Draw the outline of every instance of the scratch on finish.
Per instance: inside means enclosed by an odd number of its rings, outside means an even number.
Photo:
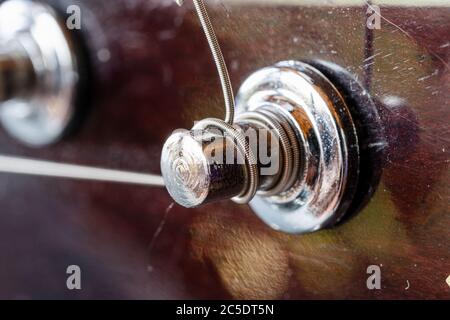
[[[369,6],[377,15],[381,16],[379,17],[384,20],[388,23],[395,27],[404,34],[410,39],[415,42],[415,39],[405,30],[401,27],[390,20],[384,17],[381,13],[379,14],[378,13],[367,0],[364,0],[368,7]],[[431,54],[436,58],[449,70],[450,70],[450,65],[441,57],[433,51],[429,50],[430,54]]]
[[[173,201],[167,208],[161,221],[153,236],[149,246],[149,252],[151,253],[156,243],[156,241],[163,230],[167,220],[168,215],[172,208],[173,208],[175,204]]]

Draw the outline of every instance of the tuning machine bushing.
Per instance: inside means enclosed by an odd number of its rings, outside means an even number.
[[[65,23],[54,9],[43,3],[35,1],[15,0],[7,0],[0,5],[0,121],[8,133],[21,142],[31,146],[44,146],[58,141],[67,131],[71,125],[75,115],[75,102],[80,76],[78,59],[76,52],[75,44]]]

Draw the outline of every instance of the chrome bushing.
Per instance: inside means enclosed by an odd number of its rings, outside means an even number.
[[[40,2],[20,0],[11,0],[3,2],[0,6],[0,70],[0,116],[0,121],[9,134],[21,142],[31,146],[43,146],[56,142],[63,136],[74,117],[75,111],[75,98],[79,76],[77,61],[73,44],[64,20],[60,18],[52,8]],[[4,88],[14,82],[13,92],[6,94]]]
[[[257,112],[262,108],[270,108],[271,112],[281,113],[294,129],[301,149],[301,166],[292,187],[288,190],[277,195],[269,197],[257,195],[250,204],[257,215],[274,229],[290,233],[307,233],[331,226],[339,221],[350,203],[353,181],[347,177],[357,175],[359,163],[359,147],[355,128],[351,115],[341,94],[325,76],[308,64],[292,61],[287,61],[258,71],[249,77],[242,86],[237,97],[236,113],[237,117],[248,112]]]

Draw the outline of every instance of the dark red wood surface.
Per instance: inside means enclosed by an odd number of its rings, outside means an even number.
[[[366,57],[365,8],[332,6],[230,5],[225,2],[211,8],[211,15],[229,65],[232,79],[236,87],[253,71],[285,59],[322,59],[342,66],[363,81],[367,64],[371,64],[370,94],[376,100],[386,134],[386,153],[381,179],[371,200],[361,212],[339,227],[309,235],[293,236],[272,231],[255,217],[248,207],[225,202],[190,210],[174,205],[164,189],[0,174],[0,298],[281,298],[285,299],[342,298],[450,298],[450,287],[445,280],[450,274],[449,154],[450,150],[450,7],[382,7],[382,28],[373,32],[373,57]],[[165,139],[175,128],[191,128],[193,121],[209,116],[222,117],[222,98],[216,72],[205,39],[190,5],[180,8],[161,0],[76,0],[82,9],[82,35],[86,45],[92,74],[90,107],[85,121],[69,138],[54,146],[39,150],[22,147],[0,131],[0,153],[56,161],[159,174],[159,154]],[[69,291],[66,287],[66,267],[73,263],[82,268],[82,291]],[[371,291],[366,288],[367,267],[374,264],[382,266],[382,289]],[[62,9],[69,1],[52,1]],[[111,54],[108,61],[100,59],[107,50]]]

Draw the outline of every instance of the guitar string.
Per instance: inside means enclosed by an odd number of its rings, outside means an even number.
[[[165,186],[163,178],[157,175],[108,169],[102,168],[60,163],[16,157],[0,155],[0,172],[5,173],[12,174],[42,176],[60,178],[109,182],[140,185],[156,187],[161,187]]]
[[[372,86],[373,70],[374,65],[372,61],[374,57],[374,28],[365,27],[364,44],[364,59],[363,72],[364,70],[363,77],[363,83],[367,91],[370,92]],[[365,18],[367,15],[367,11],[369,8],[373,9],[372,4],[372,0],[365,1],[366,4],[363,7]]]
[[[208,42],[215,63],[217,68],[223,92],[226,112],[224,121],[231,125],[233,125],[235,109],[235,100],[232,85],[226,63],[213,27],[203,0],[193,0],[194,5],[203,30]],[[182,6],[185,0],[174,0],[178,5]]]
[[[0,155],[0,172],[12,174],[42,176],[60,178],[109,182],[133,184],[160,187],[166,186],[161,176],[155,175],[93,167],[69,164],[59,163],[47,161]],[[203,0],[193,0],[195,8],[212,53],[219,75],[223,91],[226,111],[225,122],[233,125],[234,115],[234,95],[227,67],[216,35]],[[185,0],[175,0],[181,6]]]

